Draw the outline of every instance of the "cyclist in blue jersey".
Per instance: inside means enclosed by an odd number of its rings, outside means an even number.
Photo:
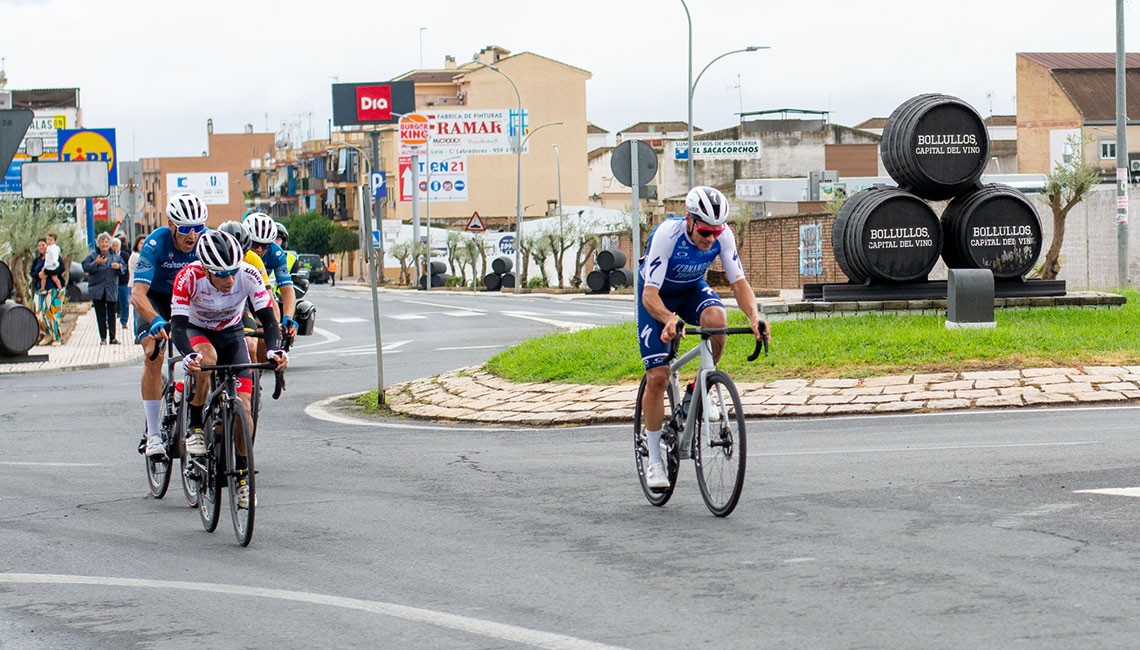
[[[760,316],[753,290],[745,277],[732,230],[726,227],[729,211],[728,199],[713,187],[697,186],[686,195],[686,217],[669,219],[657,226],[649,236],[637,288],[638,313],[637,322],[640,351],[646,371],[647,383],[643,405],[643,410],[649,455],[649,464],[646,470],[646,485],[651,488],[668,488],[669,484],[665,462],[660,449],[661,432],[664,415],[664,396],[669,375],[666,359],[670,343],[676,338],[678,317],[685,322],[711,328],[727,328],[727,317],[723,302],[705,280],[706,271],[715,259],[720,260],[738,306],[744,312],[757,339],[769,337],[768,324]],[[724,344],[724,334],[712,338],[713,355],[719,360]]]
[[[171,316],[171,302],[174,278],[183,267],[197,260],[195,247],[199,237],[206,229],[207,207],[196,195],[183,193],[173,196],[168,202],[166,210],[169,225],[158,228],[148,236],[140,253],[131,290],[131,303],[136,309],[135,324],[136,340],[144,349],[144,368],[141,381],[141,392],[146,419],[147,435],[146,456],[164,456],[166,451],[159,435],[159,417],[161,409],[163,358],[149,359],[155,347],[168,337],[165,327]]]
[[[280,296],[282,320],[281,327],[284,336],[291,338],[296,334],[296,323],[293,317],[296,305],[296,300],[286,252],[276,243],[277,231],[277,223],[265,213],[255,212],[244,217],[243,224],[251,238],[251,250],[260,255]]]

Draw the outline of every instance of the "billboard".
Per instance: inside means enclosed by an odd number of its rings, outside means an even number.
[[[89,161],[97,161],[104,162],[108,169],[108,183],[113,186],[118,184],[115,133],[115,129],[59,129],[58,133],[59,149],[59,161],[64,162]]]
[[[98,160],[69,163],[53,162],[26,162],[21,165],[21,184],[23,197],[32,199],[47,198],[84,198],[109,196],[108,177],[105,164]]]
[[[524,108],[520,120],[519,109],[463,109],[451,110],[423,111],[430,121],[430,139],[429,146],[432,157],[445,158],[449,156],[514,154],[513,142],[520,130],[524,139],[528,133],[527,112]],[[523,154],[528,151],[524,145]]]
[[[332,85],[333,124],[337,126],[348,126],[396,123],[400,115],[415,112],[415,86],[413,81],[395,81],[391,82],[348,83]]]
[[[199,173],[166,173],[166,185],[168,197],[180,193],[187,192],[195,194],[206,204],[226,204],[230,202],[229,191],[230,183],[228,177],[228,172],[203,172]]]
[[[418,159],[418,177],[420,188],[419,201],[467,201],[467,162],[466,157],[453,158],[440,161],[430,160],[430,176],[428,162],[423,158]],[[411,158],[407,156],[401,156],[398,161],[400,185],[400,201],[409,203],[412,199]]]
[[[761,144],[759,140],[725,140],[717,141],[703,140],[693,142],[692,151],[688,152],[688,143],[681,141],[670,142],[670,146],[673,150],[673,160],[678,161],[688,160],[690,156],[694,159],[715,160],[755,160],[761,158]]]

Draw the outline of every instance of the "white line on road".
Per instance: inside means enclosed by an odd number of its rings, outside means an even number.
[[[502,315],[512,317],[530,320],[550,325],[571,331],[575,331],[595,327],[595,324],[569,322],[567,321],[561,321],[534,316],[521,312],[500,312]]]
[[[388,315],[387,317],[392,319],[399,320],[407,320],[426,319],[427,317],[422,315],[416,314],[398,314],[394,315]]]
[[[486,310],[482,310],[473,308],[469,308],[460,306],[443,304],[423,301],[409,300],[400,301],[409,304],[414,304],[444,308],[450,310],[454,310],[459,309],[482,314],[487,313]]]
[[[298,344],[294,345],[292,349],[297,350],[307,349],[321,345],[325,345],[331,343],[341,340],[341,337],[325,329],[314,327],[314,333],[318,334],[324,338],[324,340],[310,343]]]
[[[1128,488],[1106,488],[1100,489],[1078,490],[1073,492],[1075,493],[1100,494],[1118,496],[1135,497],[1140,497],[1140,487],[1130,487]]]
[[[104,465],[95,463],[74,463],[52,462],[31,462],[9,461],[0,461],[0,465],[15,466],[32,466],[55,467],[100,467]]]
[[[500,345],[478,345],[476,346],[445,347],[437,348],[436,347],[436,351],[451,351],[460,350],[483,349],[487,349],[500,348],[504,346]]]
[[[113,587],[178,590],[237,596],[270,598],[286,601],[328,606],[388,616],[394,618],[456,630],[474,635],[543,648],[574,650],[602,650],[616,647],[568,636],[431,610],[390,603],[304,592],[233,585],[175,581],[70,575],[0,573],[0,583],[17,584],[88,585]]]
[[[348,323],[365,322],[366,319],[358,317],[349,317],[345,318],[329,318],[330,321],[343,324]]]
[[[869,453],[918,452],[1006,448],[1071,446],[1103,444],[1101,441],[1071,441],[1069,442],[1027,443],[961,445],[865,448],[827,449],[823,450],[784,452],[777,452],[750,454],[750,456],[771,457]]]

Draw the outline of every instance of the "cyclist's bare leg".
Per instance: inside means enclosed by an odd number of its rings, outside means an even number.
[[[727,327],[727,315],[724,307],[714,306],[710,306],[702,311],[700,317],[700,326],[703,328],[723,328]],[[712,353],[715,361],[719,361],[725,345],[726,336],[722,334],[710,337],[710,344]]]
[[[646,392],[643,398],[642,407],[642,415],[644,424],[647,431],[661,431],[664,415],[664,395],[669,379],[669,370],[667,366],[659,366],[646,371]]]
[[[238,395],[244,406],[247,414],[252,414],[252,406],[251,402],[252,396],[251,392],[246,392],[239,389]],[[246,454],[245,443],[244,436],[234,436],[235,447],[239,456],[245,456]]]
[[[162,368],[165,361],[164,355],[160,355],[155,359],[151,360],[150,355],[154,353],[155,345],[165,345],[165,341],[148,338],[143,340],[142,345],[144,352],[144,367],[141,380],[141,394],[143,400],[162,400]]]

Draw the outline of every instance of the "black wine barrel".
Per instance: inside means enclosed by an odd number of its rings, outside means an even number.
[[[10,298],[13,291],[13,277],[10,269],[6,263],[0,261],[0,304]]]
[[[632,269],[624,268],[616,268],[609,272],[608,277],[608,281],[611,287],[620,287],[633,286],[634,275]]]
[[[591,292],[597,293],[608,292],[610,288],[608,277],[609,272],[597,269],[588,273],[586,279],[587,285]]]
[[[433,273],[431,276],[431,287],[441,287],[446,285],[446,280],[447,276],[441,273]],[[418,285],[421,289],[425,289],[427,286],[427,274],[421,274]]]
[[[1032,270],[1041,252],[1043,235],[1040,219],[1033,205],[1021,191],[1005,185],[987,185],[955,198],[948,204],[941,220],[944,239],[943,258],[949,268],[991,269],[995,278],[1020,278]]]
[[[500,275],[500,288],[511,289],[515,287],[516,283],[516,278],[514,272],[507,272]]]
[[[14,302],[6,302],[0,305],[0,354],[11,356],[25,355],[35,344],[40,336],[39,324],[35,315],[29,308]]]
[[[513,264],[512,258],[508,257],[497,257],[492,262],[492,270],[496,273],[501,275],[511,271]]]
[[[443,275],[447,273],[447,264],[442,261],[435,260],[430,262],[430,273],[434,275]]]
[[[928,200],[948,199],[975,187],[989,160],[989,141],[983,119],[970,105],[955,97],[939,94],[923,94],[906,101],[891,114],[884,127],[880,148],[884,167],[900,187]]]
[[[618,249],[608,249],[598,252],[596,260],[599,268],[606,273],[625,266],[627,259],[625,253]]]
[[[491,273],[484,276],[483,281],[484,284],[487,289],[493,291],[499,290],[501,286],[501,274],[497,273]]]
[[[862,191],[850,197],[837,213],[832,232],[832,248],[840,269],[854,282],[905,283],[924,279],[938,261],[942,246],[942,230],[938,218],[929,204],[913,194],[896,188],[880,187]]]
[[[86,274],[80,262],[72,262],[69,267],[69,269],[67,281],[69,285],[77,284],[82,282],[86,282]]]

